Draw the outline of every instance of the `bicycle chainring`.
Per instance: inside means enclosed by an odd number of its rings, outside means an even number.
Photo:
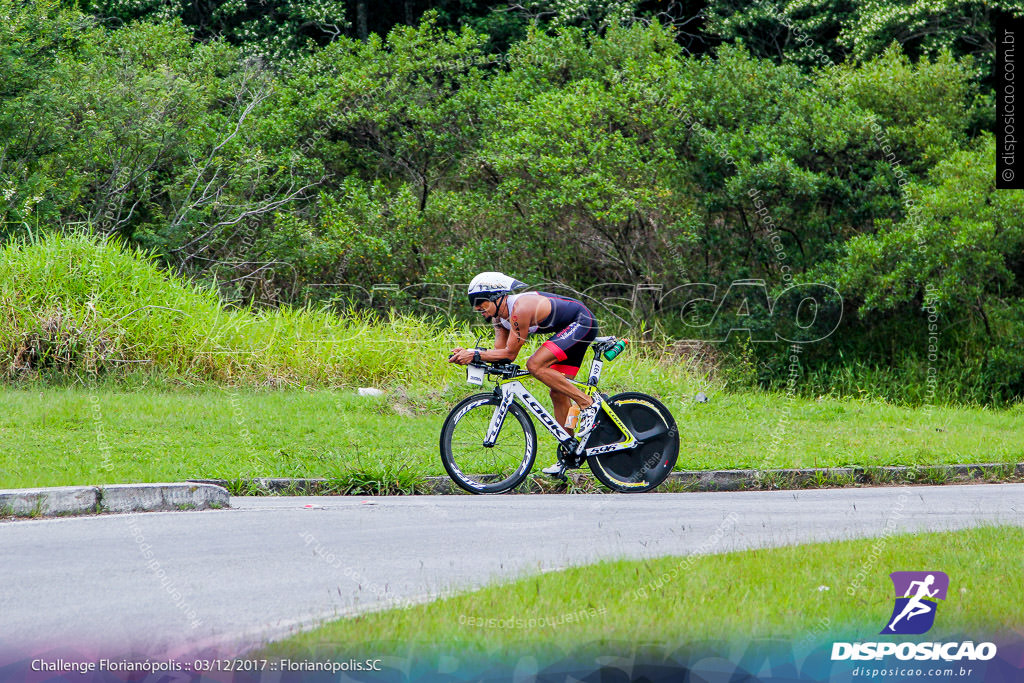
[[[557,450],[557,456],[560,462],[564,463],[567,469],[581,468],[585,460],[585,456],[576,454],[567,447],[565,445],[559,444]]]

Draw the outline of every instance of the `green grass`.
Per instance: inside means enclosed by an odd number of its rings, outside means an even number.
[[[694,404],[677,416],[684,445],[682,454],[694,469],[719,468],[724,461],[737,468],[826,467],[848,465],[912,465],[1024,461],[1024,444],[1019,440],[1024,434],[1024,407],[1020,403],[1010,409],[945,406],[935,407],[928,411],[873,401],[850,399],[791,399],[784,394],[761,392],[734,393],[720,392],[707,404]]]
[[[115,384],[0,389],[0,488],[182,480],[188,478],[324,477],[338,479],[335,490],[361,493],[409,491],[424,476],[445,475],[437,453],[437,436],[446,411],[462,395],[472,392],[459,369],[449,367],[436,389],[417,391],[392,389],[383,397],[362,397],[349,390],[241,389],[211,385],[175,387],[165,381],[153,386],[122,387]],[[1024,409],[937,408],[931,413],[884,404],[844,400],[788,400],[782,395],[710,391],[708,403],[691,403],[681,389],[662,395],[678,419],[682,445],[678,469],[775,468],[853,465],[936,464],[1024,461]],[[609,364],[609,389],[622,388],[630,383],[631,368]],[[543,432],[537,462],[542,467],[553,461],[555,442]]]
[[[1024,529],[1016,527],[983,527],[965,531],[900,535],[886,538],[804,545],[697,557],[671,557],[648,561],[608,562],[525,578],[423,605],[389,610],[339,621],[268,646],[258,657],[293,654],[326,656],[355,651],[382,654],[414,648],[446,648],[463,653],[499,655],[513,647],[524,652],[553,654],[585,644],[607,654],[631,643],[671,649],[688,642],[776,637],[791,640],[813,633],[819,642],[845,638],[875,639],[891,612],[893,588],[887,574],[899,570],[941,570],[951,577],[948,598],[938,606],[938,619],[928,638],[969,634],[981,637],[1024,627],[1024,605],[1014,597],[1024,592],[1024,560],[1017,550],[1024,541]],[[878,544],[877,560],[865,566]],[[529,629],[529,619],[546,622]],[[857,575],[866,568],[866,578],[857,581]]]

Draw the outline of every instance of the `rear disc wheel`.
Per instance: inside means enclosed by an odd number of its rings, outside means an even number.
[[[668,477],[675,465],[679,450],[679,436],[675,421],[667,407],[655,398],[639,392],[624,392],[608,399],[612,408],[626,426],[639,438],[640,444],[634,448],[590,456],[587,460],[595,477],[612,490],[622,492],[643,492],[653,490]],[[624,437],[620,430],[603,414],[587,444],[587,448],[621,441]]]

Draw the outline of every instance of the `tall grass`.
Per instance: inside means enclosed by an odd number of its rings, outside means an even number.
[[[7,377],[32,376],[42,373],[104,374],[142,365],[164,372],[218,381],[326,385],[381,384],[440,371],[444,366],[444,349],[456,340],[469,338],[468,331],[440,321],[395,315],[385,318],[353,312],[344,316],[325,310],[283,308],[270,311],[228,306],[216,291],[167,274],[145,253],[85,236],[49,235],[34,241],[10,244],[0,251],[0,362]]]
[[[236,384],[314,386],[407,385],[414,390],[441,387],[454,377],[454,369],[447,363],[448,351],[456,345],[469,346],[478,335],[491,333],[465,322],[392,313],[384,315],[351,310],[341,314],[326,308],[283,308],[268,310],[228,305],[214,288],[201,286],[161,270],[148,253],[84,235],[49,234],[37,239],[9,244],[0,251],[0,369],[8,379],[55,375],[85,378],[123,374],[140,367],[180,377]],[[652,349],[626,354],[618,364],[632,380],[643,380],[649,390],[677,391],[704,383],[682,359]]]
[[[930,366],[925,358],[908,353],[899,356],[894,367],[859,361],[842,360],[838,362],[820,364],[802,377],[799,387],[800,394],[809,397],[821,396],[878,399],[894,404],[916,407],[926,405],[949,405],[1006,407],[1016,402],[1005,390],[1005,383],[994,382],[980,360],[972,360],[949,356]],[[784,389],[784,378],[775,378],[764,386]]]

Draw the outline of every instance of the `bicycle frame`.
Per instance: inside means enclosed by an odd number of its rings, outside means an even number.
[[[483,446],[490,447],[495,444],[500,430],[512,402],[516,399],[534,415],[561,444],[575,440],[533,396],[516,377],[498,380],[495,392],[501,394],[501,401],[492,416]],[[574,451],[585,456],[634,448],[639,445],[639,441],[604,401],[600,407],[626,438],[616,443],[586,448],[585,444],[593,432],[584,437],[583,441],[575,445]],[[567,378],[589,397],[598,392],[597,385],[601,372],[602,362],[596,357],[592,363],[588,381],[584,383]]]

